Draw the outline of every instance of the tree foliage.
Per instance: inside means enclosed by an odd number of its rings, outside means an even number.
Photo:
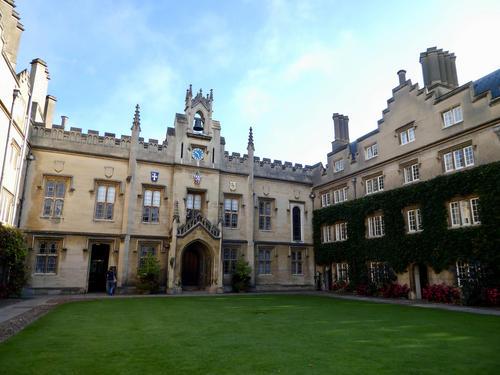
[[[27,249],[23,234],[21,231],[15,228],[6,226],[0,224],[0,298],[19,296],[27,280],[27,272],[25,264],[27,253]]]

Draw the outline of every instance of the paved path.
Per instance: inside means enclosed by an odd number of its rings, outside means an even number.
[[[0,309],[0,324],[6,322],[38,307],[49,307],[65,302],[115,298],[144,298],[148,297],[161,298],[170,298],[200,296],[222,296],[219,294],[211,294],[190,292],[186,294],[174,295],[159,294],[157,295],[118,295],[111,297],[104,294],[61,295],[41,296],[28,299],[17,300],[16,302],[4,304]],[[500,309],[496,308],[486,308],[430,303],[419,300],[390,299],[347,295],[342,295],[326,292],[279,292],[249,293],[248,295],[294,294],[301,295],[313,295],[348,300],[352,300],[378,303],[404,305],[413,307],[426,308],[433,308],[437,309],[478,314],[500,316]],[[223,295],[233,295],[233,293],[227,293]]]

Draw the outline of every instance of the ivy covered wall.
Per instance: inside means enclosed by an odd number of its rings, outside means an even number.
[[[458,260],[470,261],[480,260],[487,283],[496,286],[500,285],[500,161],[468,170],[438,177],[418,183],[315,210],[313,220],[315,255],[317,265],[323,265],[335,262],[349,262],[351,282],[356,283],[366,279],[366,261],[387,261],[396,273],[404,272],[410,263],[421,263],[430,266],[437,272],[447,269]],[[448,218],[448,202],[453,198],[478,195],[481,225],[449,229]],[[348,240],[341,242],[321,243],[321,226],[325,224],[333,224],[338,221],[347,221]],[[365,222],[367,216],[379,210],[383,212],[385,223],[385,236],[367,240]],[[423,231],[407,235],[403,209],[414,204],[421,208]]]

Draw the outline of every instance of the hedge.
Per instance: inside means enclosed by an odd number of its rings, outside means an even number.
[[[27,249],[23,235],[21,231],[15,228],[6,226],[0,224],[0,298],[19,296],[26,281],[27,274],[25,265],[25,261],[27,254]]]

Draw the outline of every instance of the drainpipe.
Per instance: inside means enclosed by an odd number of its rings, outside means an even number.
[[[30,91],[29,95],[29,99],[24,121],[24,135],[22,151],[17,170],[15,195],[14,202],[14,218],[16,218],[16,214],[19,206],[19,213],[17,217],[17,227],[20,227],[22,206],[22,200],[19,199],[20,189],[21,185],[23,186],[22,198],[24,198],[24,183],[27,175],[28,169],[29,164],[27,164],[26,173],[22,174],[24,163],[25,157],[29,163],[31,155],[28,157],[25,156],[27,147],[31,121],[30,117],[32,104],[32,94]],[[23,179],[23,184],[21,184],[21,178]]]
[[[5,167],[6,158],[7,154],[9,141],[10,137],[10,133],[14,118],[14,114],[13,114],[15,102],[17,98],[20,94],[20,90],[16,88],[13,91],[13,98],[11,106],[9,123],[8,126],[7,134],[3,157],[2,167],[0,175],[0,194],[4,193],[3,192],[3,183]]]
[[[358,198],[357,197],[356,182],[357,181],[356,177],[353,177],[352,179],[353,187],[354,199]]]

